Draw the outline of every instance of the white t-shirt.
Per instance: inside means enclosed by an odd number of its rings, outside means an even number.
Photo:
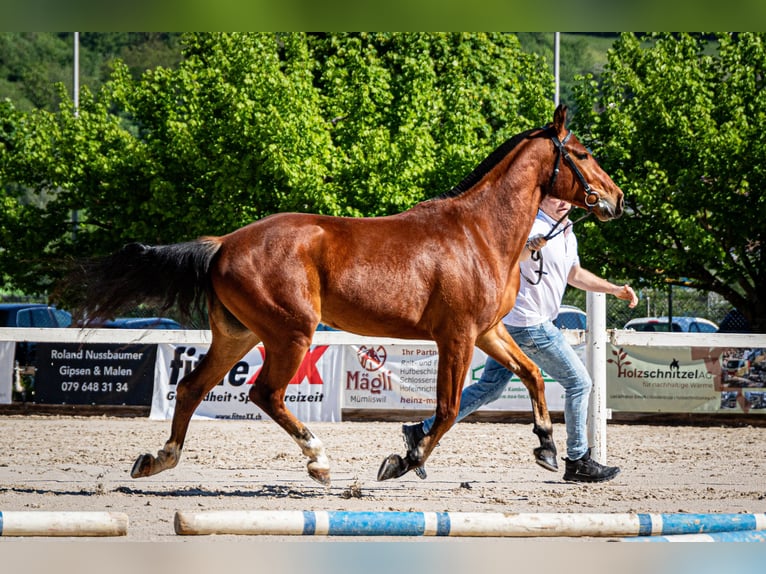
[[[538,285],[533,285],[523,277],[525,276],[534,282],[538,279],[539,262],[530,258],[520,264],[522,274],[519,291],[515,305],[502,321],[506,324],[518,327],[533,326],[556,318],[567,284],[567,279],[571,269],[579,263],[577,240],[569,222],[567,221],[565,230],[549,240],[540,251],[543,259],[542,277]],[[529,237],[548,234],[557,222],[539,209]],[[553,233],[562,230],[560,225]]]

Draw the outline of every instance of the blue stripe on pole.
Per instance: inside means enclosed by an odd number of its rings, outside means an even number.
[[[651,515],[647,514],[640,513],[638,514],[639,524],[639,529],[638,536],[647,536],[651,535],[652,531],[652,520]]]
[[[662,514],[662,535],[669,535],[699,533],[714,533],[738,531],[748,531],[756,529],[756,519],[754,514],[727,514]]]
[[[674,535],[698,533],[708,533],[757,530],[756,516],[752,514],[736,514],[732,513],[712,514],[701,514],[681,513],[679,514],[638,514],[639,526],[638,536],[664,535]]]
[[[328,514],[329,522],[328,535],[343,536],[378,536],[382,535],[393,536],[422,536],[425,532],[425,517],[423,512],[359,512],[331,511]]]
[[[0,536],[2,536],[3,532],[3,514],[1,510],[0,512]]]
[[[441,512],[437,514],[437,529],[436,536],[449,536],[450,534],[451,524],[449,514],[448,512]]]
[[[310,511],[303,511],[304,523],[303,531],[303,535],[314,535],[316,531],[316,517],[314,512]]]
[[[681,513],[679,514],[639,514],[639,531],[637,536],[624,539],[631,541],[670,541],[683,540],[684,535],[701,535],[700,541],[766,541],[766,532],[758,530],[758,518],[764,515],[727,513],[709,514],[701,514]]]

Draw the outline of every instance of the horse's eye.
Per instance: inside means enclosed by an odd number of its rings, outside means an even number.
[[[575,156],[579,159],[581,160],[585,160],[587,159],[589,154],[585,152],[575,152]]]

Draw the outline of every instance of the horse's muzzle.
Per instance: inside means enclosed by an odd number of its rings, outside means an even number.
[[[622,216],[623,212],[623,196],[621,195],[616,205],[603,198],[600,198],[593,210],[597,218],[602,221],[607,221],[612,219],[616,219]]]

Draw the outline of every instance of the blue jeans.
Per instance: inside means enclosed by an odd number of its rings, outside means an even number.
[[[588,449],[587,430],[587,418],[592,381],[588,372],[580,358],[558,328],[552,322],[547,321],[538,325],[527,327],[514,327],[506,325],[506,329],[525,354],[531,359],[548,375],[561,384],[565,391],[565,416],[567,456],[570,460],[576,460],[585,455]],[[500,398],[513,373],[489,356],[486,362],[482,375],[479,381],[464,388],[461,395],[459,412],[456,423],[482,406]],[[423,422],[423,430],[428,433],[436,417],[432,416]]]

